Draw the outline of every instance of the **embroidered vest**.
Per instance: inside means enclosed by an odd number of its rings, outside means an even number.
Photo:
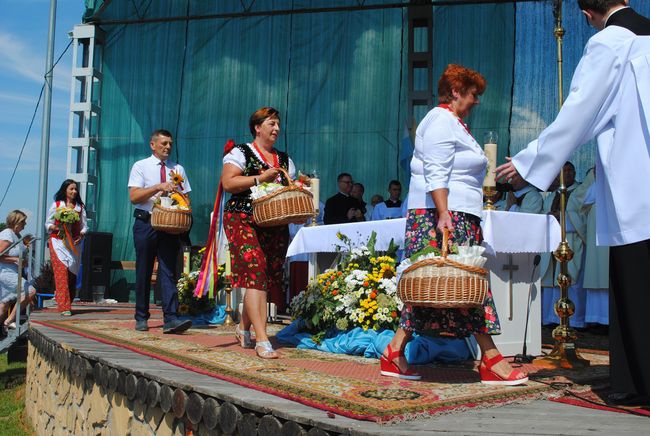
[[[242,176],[256,176],[260,174],[271,167],[258,157],[247,144],[239,144],[235,146],[244,154],[246,162]],[[224,210],[228,212],[242,212],[252,216],[252,201],[250,189],[232,195],[226,203]],[[280,167],[288,171],[289,157],[287,153],[276,150]],[[288,185],[288,181],[281,173],[282,185]]]

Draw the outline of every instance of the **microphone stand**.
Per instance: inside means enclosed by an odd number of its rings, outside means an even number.
[[[541,260],[541,256],[537,254],[534,259],[533,263],[533,267],[531,275],[529,288],[528,292],[527,309],[525,324],[525,328],[523,338],[523,346],[521,354],[517,354],[514,358],[514,363],[533,363],[534,357],[530,355],[527,355],[527,343],[526,345],[528,322],[529,324],[529,318],[531,302],[531,296],[533,283],[533,279],[535,275],[535,272]]]

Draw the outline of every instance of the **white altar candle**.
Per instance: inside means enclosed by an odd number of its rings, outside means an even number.
[[[495,173],[497,156],[497,143],[485,143],[484,148],[485,154],[488,160],[486,175],[484,181],[484,187],[496,187]]]
[[[226,276],[230,276],[231,274],[231,258],[229,248],[226,248],[225,256],[226,258],[225,266],[225,270],[224,275]]]
[[[315,211],[319,210],[319,186],[320,180],[317,178],[311,178],[311,191],[313,195],[313,201],[314,209]]]

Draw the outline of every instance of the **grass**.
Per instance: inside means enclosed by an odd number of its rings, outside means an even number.
[[[7,353],[0,355],[0,435],[32,435],[33,431],[28,426],[24,420],[25,398],[25,386],[26,364],[22,362],[8,364],[7,359]]]

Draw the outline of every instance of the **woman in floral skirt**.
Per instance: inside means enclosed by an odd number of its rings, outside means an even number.
[[[261,358],[271,359],[279,357],[278,353],[273,349],[266,332],[267,309],[267,294],[270,294],[270,300],[280,308],[284,306],[282,287],[284,262],[289,241],[288,225],[262,228],[253,222],[252,209],[251,187],[267,182],[289,184],[278,168],[287,170],[291,178],[295,177],[295,166],[287,154],[276,150],[274,146],[280,131],[280,122],[278,110],[270,107],[263,107],[252,113],[249,122],[249,128],[254,140],[250,143],[236,145],[224,156],[221,182],[225,191],[232,194],[225,207],[223,224],[229,243],[232,260],[233,286],[246,289],[243,304],[243,310],[240,323],[236,329],[236,335],[243,348],[255,348],[257,355]],[[256,339],[255,345],[252,345],[250,327],[254,328]]]
[[[412,161],[405,240],[405,256],[409,257],[428,246],[441,247],[443,229],[449,230],[450,244],[471,246],[481,244],[482,238],[480,223],[483,196],[482,186],[488,161],[481,147],[473,137],[463,120],[479,102],[478,96],[485,92],[486,80],[476,71],[457,65],[449,65],[438,82],[439,105],[428,113],[417,128],[414,153]],[[511,367],[503,358],[497,349],[490,335],[500,334],[500,326],[492,296],[490,292],[481,307],[474,309],[442,309],[405,305],[402,311],[399,329],[381,357],[381,375],[416,380],[421,376],[409,369],[403,352],[414,331],[433,336],[462,338],[473,334],[483,354],[479,369],[482,382],[486,384],[515,385],[525,383],[528,379],[527,375]]]

